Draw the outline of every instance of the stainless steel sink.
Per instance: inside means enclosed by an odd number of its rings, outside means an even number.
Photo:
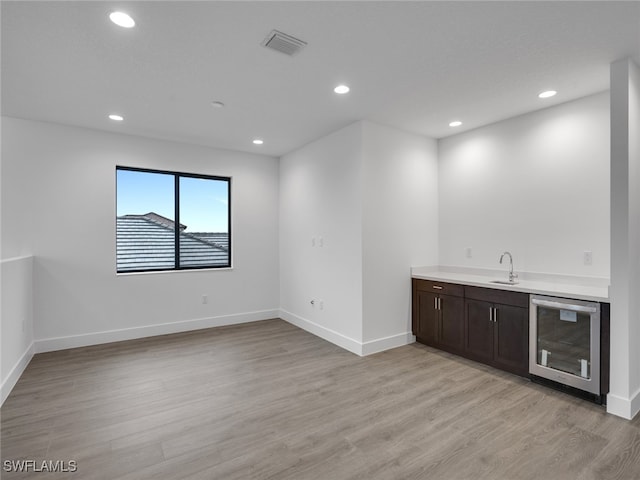
[[[520,282],[515,281],[503,280],[493,280],[489,282],[491,283],[509,285],[515,285],[519,283]]]

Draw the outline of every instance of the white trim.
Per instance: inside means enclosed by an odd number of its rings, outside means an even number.
[[[296,326],[355,354],[361,356],[363,355],[362,350],[363,345],[359,342],[343,335],[335,331],[298,316],[285,310],[280,310],[280,318]]]
[[[640,390],[639,388],[631,398],[630,419],[633,419],[639,412],[640,414]]]
[[[31,259],[34,257],[31,255],[24,255],[26,256],[21,256],[8,258],[4,259],[0,259],[0,264],[1,264]]]
[[[416,337],[410,332],[406,332],[399,334],[366,342],[362,343],[362,355],[369,355],[414,343],[416,341]]]
[[[340,333],[298,316],[285,310],[280,310],[280,318],[296,326],[336,345],[350,352],[360,356],[366,356],[394,348],[410,344],[415,342],[415,336],[408,332],[374,340],[363,343],[346,336]]]
[[[275,309],[260,311],[189,320],[115,330],[52,338],[35,340],[35,352],[39,353],[114,342],[182,332],[250,322],[278,318],[279,311]]]
[[[119,277],[136,276],[157,275],[179,273],[215,272],[226,271],[233,271],[235,267],[231,266],[232,267],[214,267],[202,268],[170,269],[172,268],[161,270],[133,271],[132,272],[122,271],[120,272],[116,271],[116,276]]]
[[[1,397],[0,406],[2,405],[13,389],[34,355],[34,343],[32,342],[18,360],[5,379],[0,386],[0,395]]]
[[[640,388],[629,399],[610,394],[607,395],[607,413],[622,417],[628,420],[632,420],[640,411]]]

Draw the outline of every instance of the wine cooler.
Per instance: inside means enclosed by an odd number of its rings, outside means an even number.
[[[530,295],[530,339],[529,372],[533,375],[599,396],[600,392],[600,303],[574,300],[537,295]]]

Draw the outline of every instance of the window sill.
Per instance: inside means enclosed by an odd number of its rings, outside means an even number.
[[[207,268],[189,269],[167,270],[150,271],[136,272],[116,272],[116,276],[126,276],[149,275],[158,275],[171,274],[192,273],[215,272],[228,271],[232,271],[235,267],[223,267],[221,268]]]

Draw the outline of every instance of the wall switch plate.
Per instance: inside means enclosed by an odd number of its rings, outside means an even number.
[[[470,247],[466,247],[464,250],[466,259],[467,258],[472,258],[472,248]]]
[[[584,265],[592,265],[593,261],[593,255],[592,251],[584,251],[583,256]]]
[[[316,238],[314,237],[312,237],[311,242],[311,246],[314,247],[315,247],[316,243]]]
[[[324,242],[323,237],[319,237],[319,247],[323,247],[324,246]]]
[[[202,295],[202,304],[207,304],[208,302],[208,296],[206,295]]]

